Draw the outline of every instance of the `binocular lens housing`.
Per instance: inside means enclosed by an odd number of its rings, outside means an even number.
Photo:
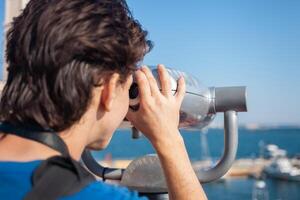
[[[132,99],[136,99],[139,95],[139,91],[137,83],[133,83],[130,88],[129,93],[129,98]]]

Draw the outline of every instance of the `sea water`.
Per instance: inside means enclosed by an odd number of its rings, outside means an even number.
[[[237,154],[237,158],[255,158],[260,156],[260,151],[259,144],[276,144],[281,148],[286,150],[289,157],[300,155],[300,129],[294,128],[276,128],[272,129],[251,130],[243,129],[239,129],[239,145]],[[215,159],[219,158],[221,156],[223,149],[223,130],[219,129],[209,129],[207,133],[185,131],[181,131],[190,157],[194,161],[201,160],[204,155],[204,149],[206,157],[209,153],[209,156]],[[155,153],[148,140],[143,137],[137,140],[131,139],[130,131],[117,131],[114,136],[108,148],[100,152],[94,153],[97,159],[103,159],[106,155],[110,155],[114,159],[131,159],[151,153]],[[253,190],[256,180],[251,178],[245,178],[241,179],[232,179],[221,182],[211,183],[203,185],[209,199],[224,199],[229,200],[252,199]],[[268,178],[266,181],[266,190],[268,194],[269,200],[300,200],[300,183],[277,180]],[[208,148],[203,149],[203,141],[200,140],[206,139]],[[206,134],[205,138],[200,134]]]

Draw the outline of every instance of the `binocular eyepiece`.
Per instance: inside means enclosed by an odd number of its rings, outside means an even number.
[[[131,100],[136,99],[139,95],[139,93],[138,84],[134,82],[131,86],[129,92],[129,97]]]

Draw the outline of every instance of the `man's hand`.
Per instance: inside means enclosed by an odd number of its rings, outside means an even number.
[[[182,138],[178,130],[179,120],[179,111],[185,92],[185,83],[182,77],[178,81],[177,93],[173,96],[171,89],[169,74],[163,65],[158,65],[158,71],[162,89],[162,91],[159,90],[156,81],[151,72],[146,66],[136,72],[136,78],[139,89],[140,99],[140,103],[138,111],[129,111],[127,117],[137,129],[144,133],[145,136],[149,139],[156,150],[160,160],[165,176],[168,187],[169,197],[173,200],[199,199],[204,200],[206,196],[200,184],[192,167]]]
[[[151,142],[154,146],[158,143],[175,138],[181,137],[178,132],[179,118],[179,112],[180,108],[185,92],[185,82],[182,76],[178,81],[177,91],[175,95],[172,94],[171,87],[170,78],[169,74],[166,69],[163,65],[158,65],[158,72],[161,84],[161,92],[159,89],[156,81],[152,73],[148,67],[143,67],[135,73],[138,86],[140,98],[140,103],[138,111],[135,112],[130,110],[127,115],[127,117],[137,129],[144,133],[144,134]]]

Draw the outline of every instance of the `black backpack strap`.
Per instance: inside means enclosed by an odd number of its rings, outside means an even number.
[[[95,178],[84,168],[83,168],[79,162],[72,159],[69,153],[67,146],[61,138],[54,132],[50,130],[42,130],[35,127],[18,127],[5,122],[0,124],[0,132],[7,134],[12,134],[24,138],[36,141],[48,146],[49,147],[60,152],[63,156],[56,156],[49,158],[41,163],[38,167],[34,172],[32,176],[32,190],[25,196],[24,200],[52,200],[57,199],[60,197],[70,195],[80,191],[81,189],[85,187],[90,183],[95,181]]]
[[[4,123],[0,123],[0,132],[2,132],[6,134],[10,134],[35,141],[43,144],[59,152],[64,156],[68,157],[69,155],[70,157],[69,152],[67,147],[63,140],[53,131],[51,130],[43,130],[39,128],[35,127],[21,127],[15,126],[9,123],[3,122]]]
[[[42,162],[40,166],[36,169],[32,177],[32,181],[33,185],[32,190],[25,196],[24,200],[38,200],[42,199],[47,200],[53,200],[65,196],[77,193],[78,192],[89,184],[95,181],[95,178],[85,169],[80,165],[80,163],[69,158],[59,156],[55,156],[48,159]]]

